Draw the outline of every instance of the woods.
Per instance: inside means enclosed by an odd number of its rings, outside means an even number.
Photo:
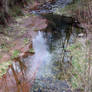
[[[40,3],[43,3],[49,1],[51,2],[56,0],[0,0],[0,24],[2,24],[2,25],[6,25],[7,23],[9,23],[10,19],[11,19],[12,15],[15,16],[18,14],[16,13],[17,11],[21,11],[21,8],[23,8],[25,5],[28,5],[28,1],[32,5],[34,2],[40,2]],[[11,14],[11,12],[14,12],[14,14],[16,13],[16,15]],[[16,9],[17,7],[18,9]],[[14,9],[15,8],[15,9]],[[14,9],[14,10],[13,9]],[[16,10],[15,9],[16,9]]]
[[[11,17],[12,17],[10,13],[10,10],[12,10],[14,6],[15,7],[20,6],[21,8],[25,5],[27,5],[28,0],[0,0],[0,24],[5,25],[8,23],[9,23]],[[16,12],[15,10],[14,12]]]
[[[7,23],[9,18],[8,9],[8,0],[0,0],[0,24],[6,24]]]
[[[0,92],[92,92],[92,61],[92,27],[92,0],[0,0]]]

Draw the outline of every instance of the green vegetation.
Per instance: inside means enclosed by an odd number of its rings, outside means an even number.
[[[32,48],[28,51],[31,53],[35,53],[35,52],[33,48]]]
[[[14,17],[21,16],[23,16],[24,15],[22,11],[21,12],[21,7],[19,6],[14,6],[13,8],[9,9],[9,14]]]
[[[2,48],[2,51],[8,51],[10,49],[8,49],[6,44],[1,44],[0,47],[1,50]]]
[[[13,59],[18,57],[20,53],[20,51],[18,50],[14,50],[13,53],[14,54],[10,57]]]
[[[72,62],[72,68],[71,73],[72,77],[70,83],[73,89],[75,89],[79,88],[83,90],[85,90],[88,85],[87,82],[88,84],[88,79],[89,77],[88,72],[89,64],[88,66],[89,62],[87,55],[87,49],[86,44],[87,40],[85,43],[78,39],[77,39],[75,43],[67,48],[67,50],[70,50],[71,52],[71,56],[73,56],[72,59],[71,64]]]
[[[85,60],[85,56],[86,52],[85,54],[85,49],[84,49],[82,44],[79,42],[76,43],[69,47],[70,52],[71,50],[71,55],[73,56],[72,61],[72,68],[73,66],[72,72],[72,76],[73,74],[71,82],[72,83],[72,87],[75,88],[81,88],[82,87],[82,83],[83,83],[81,79],[82,76],[83,78],[83,74],[85,71],[85,64],[86,64]]]
[[[10,61],[6,61],[8,62],[2,62],[4,63],[0,64],[0,79],[5,73],[6,75],[7,70],[9,66],[9,64],[10,66],[12,62]]]
[[[24,38],[24,43],[25,45],[29,43],[29,39],[28,38]]]

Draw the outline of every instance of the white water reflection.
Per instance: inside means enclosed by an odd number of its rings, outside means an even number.
[[[47,75],[51,73],[51,64],[50,59],[51,61],[51,55],[48,50],[48,46],[46,44],[46,40],[43,36],[43,33],[39,31],[37,36],[35,36],[37,37],[33,39],[33,47],[35,52],[34,56],[29,57],[28,60],[29,64],[28,62],[29,67],[28,72],[27,71],[28,77],[30,73],[30,76],[34,76],[35,72],[36,73],[36,77],[40,78],[42,76],[49,76]]]

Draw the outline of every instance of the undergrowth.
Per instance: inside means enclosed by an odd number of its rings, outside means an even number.
[[[6,61],[8,62],[4,62],[0,64],[0,79],[5,73],[6,75],[6,73],[8,69],[9,65],[11,65],[11,61]]]
[[[85,92],[86,89],[87,91],[89,84],[89,77],[92,84],[92,78],[90,77],[89,76],[89,72],[88,74],[89,70],[89,59],[87,55],[88,53],[88,49],[87,49],[89,45],[88,40],[87,42],[84,38],[85,42],[83,42],[83,38],[78,38],[80,39],[76,40],[76,42],[72,45],[67,48],[70,52],[71,50],[72,61],[71,62],[72,66],[71,75],[72,76],[71,79],[70,84],[73,90],[74,89],[79,89],[83,90],[83,92]],[[90,68],[92,65],[92,64],[90,64]],[[92,85],[91,83],[90,85]],[[90,90],[92,90],[91,88]]]

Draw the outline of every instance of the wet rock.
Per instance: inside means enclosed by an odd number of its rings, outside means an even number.
[[[40,80],[35,80],[36,82],[35,84],[34,82],[33,89],[39,87],[40,87],[40,88],[39,92],[42,88],[42,91],[40,92],[71,92],[71,90],[68,85],[66,81],[63,81],[51,78],[51,77],[47,78],[43,78],[43,80],[39,79]],[[38,92],[38,91],[37,90],[37,92]]]
[[[42,92],[40,88],[39,88],[37,92]]]
[[[85,34],[81,33],[77,35],[79,36],[77,37],[84,37]]]

